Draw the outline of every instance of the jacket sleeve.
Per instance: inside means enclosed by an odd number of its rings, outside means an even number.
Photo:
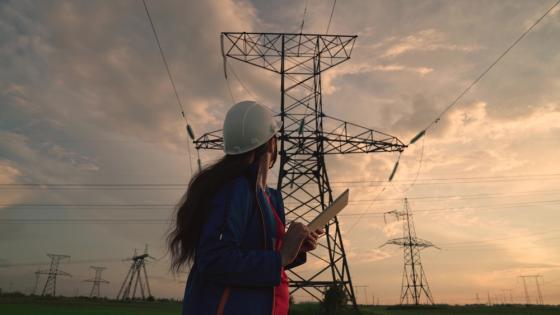
[[[279,190],[271,189],[271,190],[275,196],[274,200],[276,209],[277,209],[281,210],[279,214],[285,225],[285,210],[283,202],[283,198],[281,193]],[[288,270],[306,263],[307,255],[308,254],[304,252],[300,252],[296,257],[294,261],[291,263],[285,266],[285,269]]]
[[[250,286],[275,286],[279,284],[281,279],[281,257],[279,251],[269,250],[244,250],[240,248],[242,239],[252,212],[252,195],[247,181],[243,178],[239,178],[227,184],[216,194],[210,204],[208,217],[202,231],[197,254],[197,266],[202,276],[211,281],[222,283],[227,285]]]
[[[285,266],[285,269],[288,270],[306,263],[307,253],[305,252],[300,252],[297,256],[293,262]]]

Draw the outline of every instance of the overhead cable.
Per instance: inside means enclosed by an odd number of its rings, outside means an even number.
[[[157,45],[159,49],[160,56],[161,56],[164,67],[166,71],[176,99],[181,114],[186,124],[186,129],[188,134],[192,141],[195,141],[194,133],[191,127],[185,114],[184,107],[179,96],[177,89],[166,58],[158,35],[147,5],[146,0],[142,0],[146,14],[154,36]],[[189,165],[191,177],[193,173],[192,160],[189,143],[187,141],[187,152],[189,160]]]

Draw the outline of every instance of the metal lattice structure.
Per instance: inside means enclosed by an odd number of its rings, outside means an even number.
[[[539,280],[543,281],[542,275],[522,275],[518,277],[521,278],[523,282],[523,283],[525,298],[526,305],[534,304],[531,301],[531,300],[527,286],[526,279],[534,279],[536,287],[536,291],[537,295],[535,302],[536,305],[544,305],[544,302],[540,286]]]
[[[93,279],[83,280],[86,282],[93,282],[89,297],[99,297],[101,296],[100,291],[100,284],[103,283],[107,284],[110,282],[109,281],[102,279],[102,274],[103,270],[108,269],[105,267],[101,267],[91,266],[89,267],[95,271],[95,275]]]
[[[35,283],[34,287],[32,291],[32,295],[36,295],[37,293],[39,281],[41,273],[41,272],[42,271],[38,270],[34,273],[35,277]]]
[[[119,300],[132,300],[136,298],[136,293],[138,289],[140,293],[139,298],[144,299],[152,296],[149,284],[148,276],[146,268],[146,259],[155,259],[148,254],[148,249],[146,245],[145,250],[143,255],[137,255],[136,248],[132,257],[125,261],[132,261],[131,265],[118,293],[116,299]]]
[[[421,261],[420,250],[431,247],[437,247],[431,242],[416,237],[416,233],[414,223],[407,199],[405,197],[404,202],[404,208],[402,211],[398,210],[387,212],[386,214],[394,215],[396,219],[403,222],[403,237],[389,240],[383,245],[395,245],[403,247],[404,255],[404,262],[400,302],[402,304],[412,304],[416,305],[423,304],[434,304],[434,302]]]
[[[280,165],[277,188],[283,192],[287,221],[309,222],[334,201],[325,162],[325,154],[342,154],[403,151],[406,146],[396,137],[328,116],[324,113],[321,85],[321,73],[349,59],[357,36],[353,35],[330,35],[310,34],[225,32],[221,36],[225,71],[228,57],[272,72],[280,75],[280,109],[279,114],[282,124],[279,137],[280,147]],[[335,283],[343,287],[352,304],[357,305],[338,220],[334,218],[325,228],[327,236],[322,238],[316,250],[308,254],[308,262],[315,266],[312,270],[303,268],[288,271],[290,280],[291,294],[301,289],[317,300],[321,300],[326,288]],[[196,149],[223,150],[222,132],[218,130],[203,135],[195,141]]]
[[[70,256],[66,255],[48,254],[46,255],[51,258],[51,262],[49,270],[41,270],[36,273],[37,278],[39,274],[44,274],[48,275],[48,276],[42,291],[42,296],[56,296],[56,292],[57,278],[59,276],[71,276],[70,274],[59,269],[60,264],[62,260],[70,259]]]

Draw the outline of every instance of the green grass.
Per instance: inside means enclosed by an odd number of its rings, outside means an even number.
[[[28,297],[24,298],[0,298],[0,314],[5,315],[157,315],[175,315],[180,314],[181,304],[176,302],[130,302],[124,303],[113,301],[98,300],[60,299],[51,299],[31,298]]]
[[[552,306],[528,306],[516,305],[494,306],[490,307],[484,306],[451,306],[443,305],[433,307],[429,306],[421,307],[380,306],[361,307],[358,314],[363,315],[468,315],[472,314],[483,315],[519,315],[523,314],[538,315],[556,315],[560,314],[560,307]],[[313,303],[297,304],[292,310],[291,315],[304,315],[319,314],[319,308],[317,304]],[[337,313],[341,315],[352,314],[357,314],[350,311]]]
[[[134,302],[124,303],[106,300],[95,300],[64,298],[15,297],[0,297],[0,315],[156,315],[180,315],[181,306],[180,302]],[[513,306],[497,306],[493,307],[479,306],[444,306],[415,308],[378,306],[374,307],[361,308],[358,314],[369,315],[468,315],[472,314],[483,315],[519,315],[523,314],[538,315],[547,315],[560,314],[560,307],[546,306],[541,307],[533,306],[528,307],[517,305]],[[295,305],[291,310],[290,315],[314,315],[320,313],[318,303],[304,303]],[[339,312],[340,315],[357,313],[351,312]]]

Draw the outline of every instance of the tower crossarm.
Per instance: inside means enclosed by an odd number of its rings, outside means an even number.
[[[200,137],[194,141],[196,149],[219,150],[223,150],[223,145],[222,130],[216,130],[204,134]]]
[[[401,141],[397,137],[353,123],[340,120],[326,115],[323,119],[324,126],[332,126],[329,131],[325,131],[319,136],[324,144],[324,154],[339,154],[389,152],[402,152],[407,146]],[[196,149],[223,150],[223,145],[222,130],[216,130],[204,134],[194,141]],[[305,131],[299,132],[295,130],[283,136],[286,141],[291,142],[295,145],[305,143],[309,146],[313,145],[317,136],[310,132]],[[305,150],[301,149],[300,154],[308,153],[313,155],[313,149]]]
[[[59,270],[57,270],[57,275],[60,276],[67,276],[72,277],[72,275],[66,272]]]
[[[109,281],[101,279],[100,280],[94,279],[86,279],[88,280],[83,280],[83,282],[93,282],[104,283],[108,283],[106,284],[110,283]]]
[[[312,74],[314,69],[310,64],[318,55],[321,61],[321,71],[331,68],[349,59],[352,52],[357,35],[306,34],[300,33],[263,33],[241,32],[222,32],[221,37],[222,53],[224,60],[228,57],[243,62],[277,73],[292,75]],[[284,58],[284,65],[280,62]]]
[[[46,274],[48,275],[54,273],[50,270],[39,270],[35,272],[37,273],[35,274]],[[72,275],[66,272],[59,270],[57,270],[56,273],[59,276],[68,276],[72,277]]]
[[[421,248],[437,247],[431,242],[429,241],[414,237],[412,238],[404,237],[400,237],[402,238],[397,238],[391,239],[386,242],[381,246],[390,245],[407,246],[411,246]]]
[[[392,152],[396,151],[401,152],[406,148],[406,145],[400,141],[397,137],[349,122],[328,116],[323,117],[323,123],[326,128],[332,126],[330,130],[323,132],[325,154],[339,154],[362,153],[387,152]]]
[[[86,279],[88,280],[83,280],[83,282],[93,282],[106,283],[110,283],[109,281],[101,279],[102,280],[92,279]]]

